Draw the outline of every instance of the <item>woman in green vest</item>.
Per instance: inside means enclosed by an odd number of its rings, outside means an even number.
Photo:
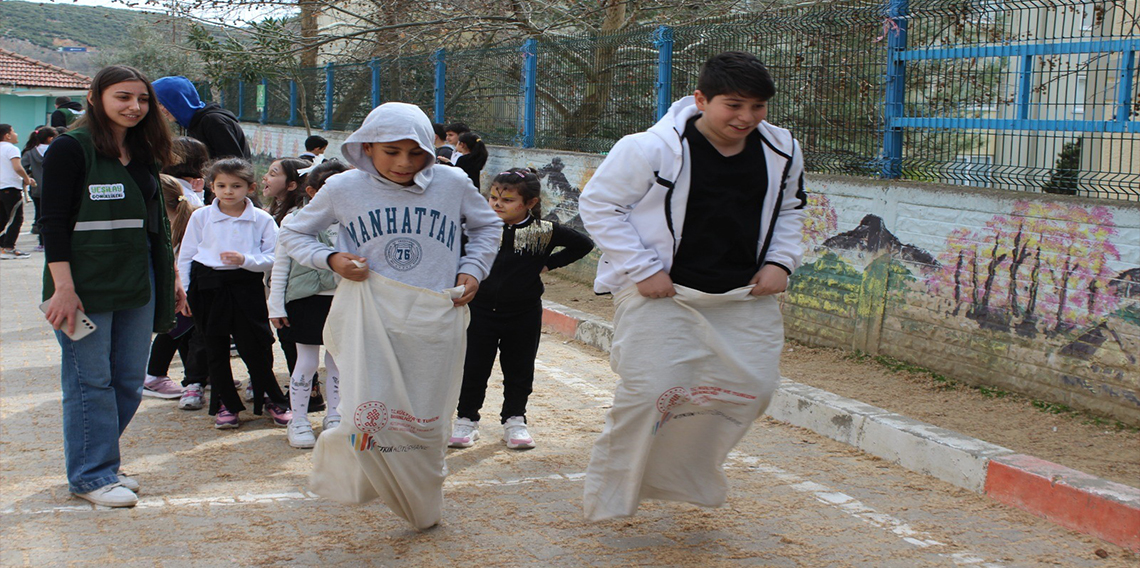
[[[188,313],[184,294],[175,274],[169,226],[157,177],[160,165],[168,161],[171,148],[170,135],[158,112],[151,112],[155,95],[146,77],[129,66],[109,66],[96,73],[87,98],[88,112],[65,134],[56,139],[45,154],[41,220],[46,260],[43,296],[47,303],[45,315],[54,328],[62,351],[61,373],[65,462],[70,492],[97,505],[117,507],[136,505],[138,482],[120,473],[119,439],[140,404],[152,331],[165,332],[173,326],[175,309]],[[77,310],[84,312],[96,326],[95,332],[76,340],[69,339],[77,324]]]

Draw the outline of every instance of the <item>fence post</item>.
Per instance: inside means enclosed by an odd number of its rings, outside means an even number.
[[[525,41],[522,50],[524,56],[523,79],[524,112],[523,129],[523,148],[534,148],[536,141],[536,104],[537,82],[537,40],[532,38]]]
[[[668,111],[672,103],[672,66],[674,35],[672,28],[662,25],[657,28],[654,33],[654,43],[658,50],[658,61],[656,90],[657,94],[657,119],[662,118]]]
[[[332,62],[328,62],[326,66],[325,103],[325,114],[323,126],[323,130],[331,130],[332,124],[334,101],[335,92],[334,91],[334,67]]]
[[[288,121],[288,126],[296,126],[297,110],[298,94],[296,80],[290,80],[290,113]]]
[[[371,71],[371,107],[375,108],[381,104],[381,86],[380,61],[377,57],[370,60],[369,64]]]
[[[888,29],[887,48],[887,63],[884,108],[883,162],[881,176],[887,179],[895,179],[901,177],[901,164],[903,157],[903,129],[896,125],[896,120],[904,115],[905,89],[905,62],[898,55],[907,48],[907,22],[905,18],[909,11],[908,0],[887,0],[887,24]]]
[[[1121,57],[1120,72],[1118,76],[1117,95],[1117,111],[1114,119],[1118,122],[1125,122],[1129,120],[1132,105],[1131,96],[1133,88],[1134,74],[1134,70],[1136,66],[1136,51],[1132,50],[1127,50],[1121,53]]]
[[[435,62],[434,93],[434,120],[441,123],[444,121],[445,109],[446,58],[446,53],[445,49],[441,48],[435,51],[433,58]]]
[[[244,81],[240,80],[238,81],[237,106],[237,112],[236,114],[239,121],[242,120],[244,101]]]
[[[269,105],[268,88],[268,83],[267,79],[263,77],[260,82],[261,90],[259,94],[262,99],[262,107],[260,112],[259,121],[260,124],[266,124],[268,120],[268,109]]]

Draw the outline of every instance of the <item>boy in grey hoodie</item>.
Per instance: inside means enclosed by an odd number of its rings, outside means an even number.
[[[434,131],[430,119],[416,106],[403,103],[386,103],[373,110],[341,147],[342,156],[358,169],[331,176],[316,197],[280,230],[279,240],[287,253],[304,266],[332,270],[353,281],[366,281],[370,270],[402,283],[435,291],[459,285],[465,286],[465,293],[454,302],[457,307],[467,304],[474,296],[480,282],[487,276],[496,256],[503,224],[462,170],[435,166]],[[316,235],[335,222],[342,227],[335,250],[321,243]],[[469,241],[460,245],[464,233]]]

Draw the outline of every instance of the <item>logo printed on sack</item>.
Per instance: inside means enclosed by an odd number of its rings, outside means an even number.
[[[365,451],[372,450],[375,446],[375,440],[369,434],[365,433],[358,434],[352,433],[349,440],[351,446],[358,451]]]
[[[108,200],[117,200],[125,198],[125,186],[119,182],[115,184],[97,184],[89,185],[88,188],[90,199],[95,201]]]
[[[674,387],[664,392],[658,399],[656,405],[659,412],[665,413],[674,408],[690,400],[690,396],[688,390],[684,387]]]
[[[358,430],[367,434],[372,434],[383,430],[388,421],[388,412],[384,404],[378,401],[371,401],[360,404],[357,408],[354,414],[354,424]]]
[[[385,247],[385,258],[389,265],[400,271],[405,271],[410,270],[415,267],[420,263],[422,256],[422,250],[420,244],[414,240],[409,238],[398,238],[393,240]]]

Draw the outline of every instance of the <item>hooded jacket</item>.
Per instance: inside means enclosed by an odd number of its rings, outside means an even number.
[[[436,291],[454,286],[457,273],[467,273],[481,281],[487,276],[497,253],[503,224],[461,169],[435,165],[434,132],[430,120],[417,106],[403,103],[386,103],[373,110],[341,147],[341,155],[357,169],[331,176],[312,201],[281,227],[279,239],[286,252],[296,261],[312,268],[329,269],[328,258],[333,252],[349,252],[366,258],[371,270],[402,283]],[[381,176],[363,149],[363,143],[393,142],[413,139],[423,151],[425,167],[415,174],[411,185],[403,186]],[[334,223],[340,223],[336,249],[321,244],[317,235]],[[461,243],[464,233],[469,239],[465,245]]]
[[[76,119],[84,114],[84,110],[82,104],[77,101],[70,101],[61,105],[51,114],[50,121],[50,126],[57,128],[70,126]]]
[[[180,126],[186,129],[188,135],[206,144],[210,158],[239,157],[247,160],[251,159],[251,153],[244,133],[237,118],[234,114],[214,103],[202,103],[196,88],[190,80],[181,76],[162,77],[152,83],[159,102],[175,119]]]
[[[579,212],[586,228],[602,252],[594,288],[597,293],[615,293],[636,284],[662,270],[668,273],[681,242],[692,172],[688,142],[683,136],[687,120],[699,113],[693,97],[689,96],[675,102],[663,118],[647,131],[623,137],[613,148],[584,188],[579,201]],[[775,263],[791,274],[802,261],[802,229],[806,196],[803,189],[803,158],[801,149],[789,131],[763,121],[756,127],[763,141],[768,170],[766,195],[761,213],[757,266]]]

